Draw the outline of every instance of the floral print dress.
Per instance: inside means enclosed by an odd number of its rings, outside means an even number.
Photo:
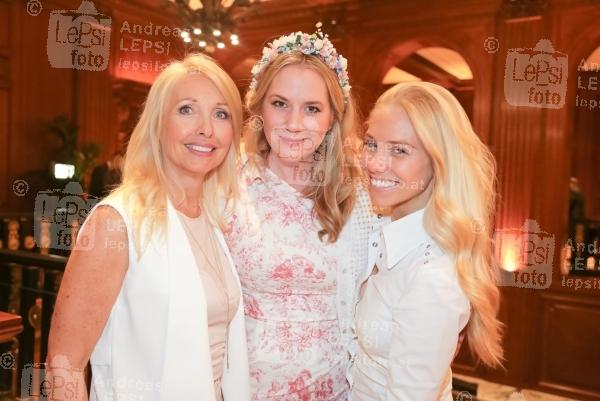
[[[336,302],[337,270],[350,263],[351,240],[341,237],[334,245],[320,241],[317,235],[321,225],[313,212],[313,201],[305,198],[268,168],[262,168],[246,163],[242,171],[242,193],[226,237],[241,280],[245,309],[252,396],[253,400],[300,401],[348,400],[348,387],[346,372],[349,363],[347,351],[341,339]]]

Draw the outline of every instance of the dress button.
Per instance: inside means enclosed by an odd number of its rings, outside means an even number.
[[[425,256],[429,256],[430,254],[431,253],[427,252],[426,251]]]
[[[341,305],[344,306],[346,305],[346,302],[345,301],[341,301]]]
[[[428,264],[429,261],[427,260],[423,262],[425,263],[423,264]]]
[[[382,219],[383,215],[382,217],[382,214],[378,214],[377,217],[378,219]]]
[[[378,245],[378,243],[377,242],[373,242],[372,245],[373,247],[377,247]]]

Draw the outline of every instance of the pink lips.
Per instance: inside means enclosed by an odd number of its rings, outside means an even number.
[[[291,145],[295,145],[303,143],[306,140],[303,138],[291,138],[287,137],[279,136],[279,139],[284,142]]]

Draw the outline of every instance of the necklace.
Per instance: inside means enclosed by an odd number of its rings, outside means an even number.
[[[226,283],[225,272],[224,268],[219,269],[213,264],[212,260],[206,252],[200,241],[196,237],[194,234],[194,230],[188,225],[187,216],[183,215],[181,219],[189,237],[191,237],[194,242],[197,246],[210,268],[221,285],[225,298],[225,302],[227,309],[227,317],[225,337],[225,344],[226,366],[229,367],[228,337],[229,337],[230,306],[230,295]],[[218,258],[220,254],[219,249],[221,248],[215,244],[216,240],[214,234],[213,228],[204,217],[204,224],[208,225],[207,233],[213,257]],[[202,218],[202,214],[199,218]]]

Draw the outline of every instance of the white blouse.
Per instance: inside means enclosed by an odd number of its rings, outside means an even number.
[[[379,400],[396,401],[451,401],[451,375],[450,366],[455,352],[459,333],[467,324],[470,314],[470,304],[459,284],[452,258],[444,252],[426,232],[423,226],[424,210],[420,210],[384,226],[370,235],[369,270],[362,280],[364,292],[356,307],[356,319],[353,327],[358,343],[358,352],[351,371],[353,401]]]

